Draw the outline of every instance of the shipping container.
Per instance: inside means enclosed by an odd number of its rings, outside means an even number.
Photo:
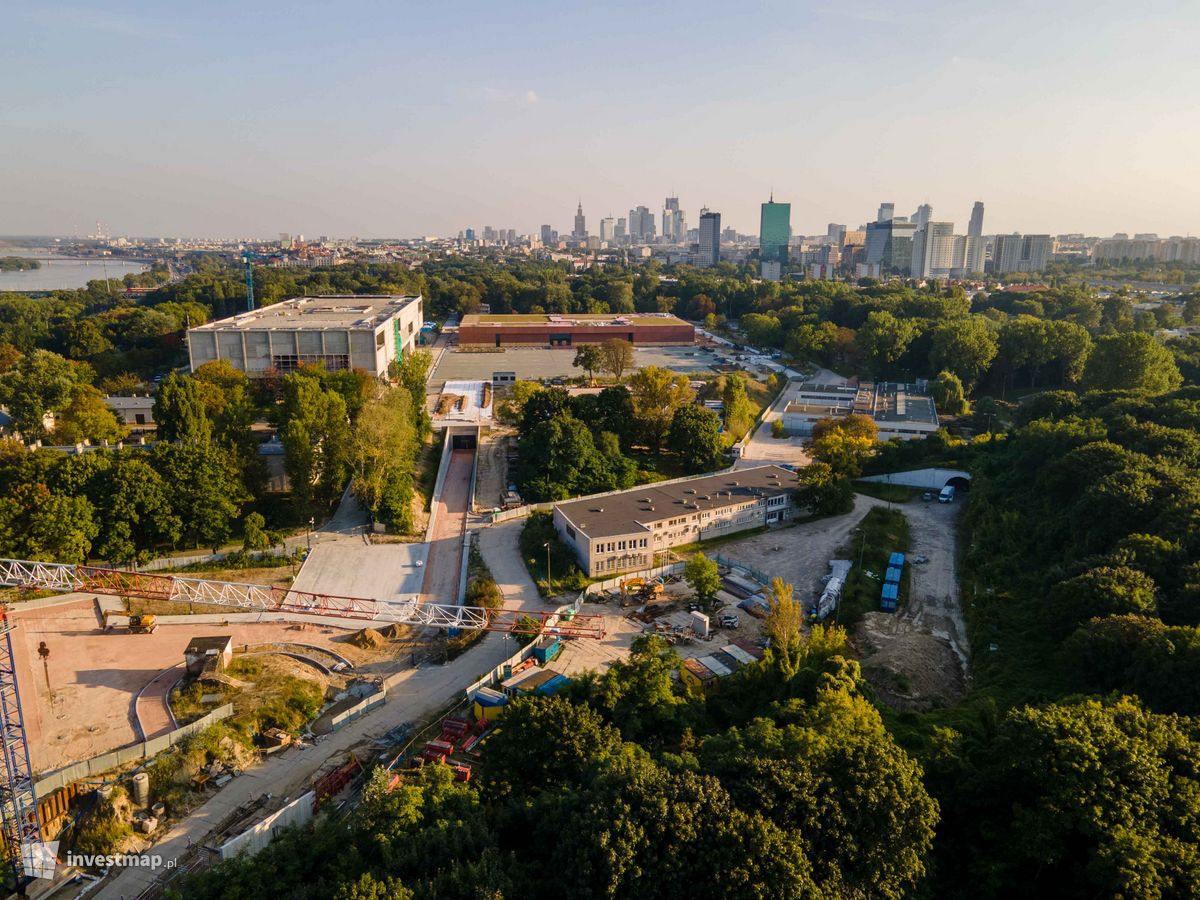
[[[885,582],[886,583],[898,584],[901,577],[902,569],[898,567],[891,567],[886,571]]]
[[[893,552],[890,556],[888,564],[889,566],[902,567],[905,561],[905,554],[901,552]]]

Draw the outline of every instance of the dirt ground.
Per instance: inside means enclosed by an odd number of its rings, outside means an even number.
[[[91,599],[38,609],[13,609],[8,616],[16,627],[13,640],[30,751],[35,771],[45,772],[137,740],[132,718],[136,694],[164,670],[183,661],[183,650],[193,637],[229,633],[236,646],[274,642],[300,642],[331,647],[357,664],[362,660],[361,675],[383,666],[392,670],[407,664],[403,641],[388,644],[379,651],[362,651],[345,642],[346,632],[329,626],[280,623],[251,623],[160,625],[154,634],[105,633],[101,627]],[[43,640],[51,652],[47,664],[51,694],[37,648]]]
[[[853,638],[863,656],[863,672],[890,705],[900,710],[921,710],[953,704],[965,694],[969,677],[968,646],[956,567],[956,534],[963,503],[942,504],[917,500],[896,505],[909,518],[911,541],[909,561],[918,556],[928,556],[928,563],[909,565],[909,601],[898,614],[876,612],[865,615]]]
[[[857,626],[851,640],[861,657],[864,674],[888,704],[905,711],[954,704],[965,693],[968,675],[968,650],[956,569],[955,538],[962,503],[942,504],[917,501],[894,505],[909,518],[911,539],[910,558],[925,555],[930,562],[909,566],[909,602],[899,614],[868,613]],[[852,530],[871,507],[884,505],[883,501],[857,494],[853,512],[725,543],[714,549],[732,560],[752,566],[769,577],[778,576],[793,584],[805,607],[818,595],[821,577],[828,573],[828,560],[836,556],[840,548],[851,545]],[[729,635],[753,640],[760,634],[761,624],[740,611],[741,627]]]
[[[497,426],[483,432],[477,455],[474,507],[476,512],[486,511],[501,506],[509,481],[508,475],[507,454],[508,448],[515,445],[516,437],[515,429]]]

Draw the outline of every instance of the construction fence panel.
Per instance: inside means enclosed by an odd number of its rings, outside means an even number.
[[[358,718],[372,708],[386,701],[386,690],[381,690],[365,698],[354,706],[331,718],[330,723],[331,731],[337,731],[346,724]]]
[[[40,796],[46,796],[79,780],[96,777],[115,768],[151,757],[188,737],[233,714],[233,704],[227,704],[208,713],[200,719],[153,739],[133,744],[107,752],[46,774],[34,783],[35,792]]]
[[[218,851],[221,861],[227,860],[240,854],[250,857],[265,848],[283,829],[293,826],[303,826],[312,820],[315,808],[315,793],[310,791],[276,811],[240,834],[222,844]]]

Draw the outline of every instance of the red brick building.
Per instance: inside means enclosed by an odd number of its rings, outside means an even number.
[[[568,347],[580,344],[599,343],[614,338],[623,339],[637,345],[686,345],[695,342],[694,326],[670,314],[641,313],[624,315],[614,314],[592,315],[576,314],[568,315],[550,314],[468,315],[463,318],[459,330],[459,343],[463,346],[537,346]]]

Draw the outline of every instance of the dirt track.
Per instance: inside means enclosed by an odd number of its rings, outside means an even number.
[[[909,566],[909,600],[899,614],[867,613],[856,631],[855,640],[863,656],[863,671],[889,705],[902,710],[916,710],[953,704],[965,693],[969,676],[969,653],[956,567],[956,531],[963,504],[914,501],[896,505],[909,519],[911,539],[910,561],[916,556],[928,556],[928,563]]]

